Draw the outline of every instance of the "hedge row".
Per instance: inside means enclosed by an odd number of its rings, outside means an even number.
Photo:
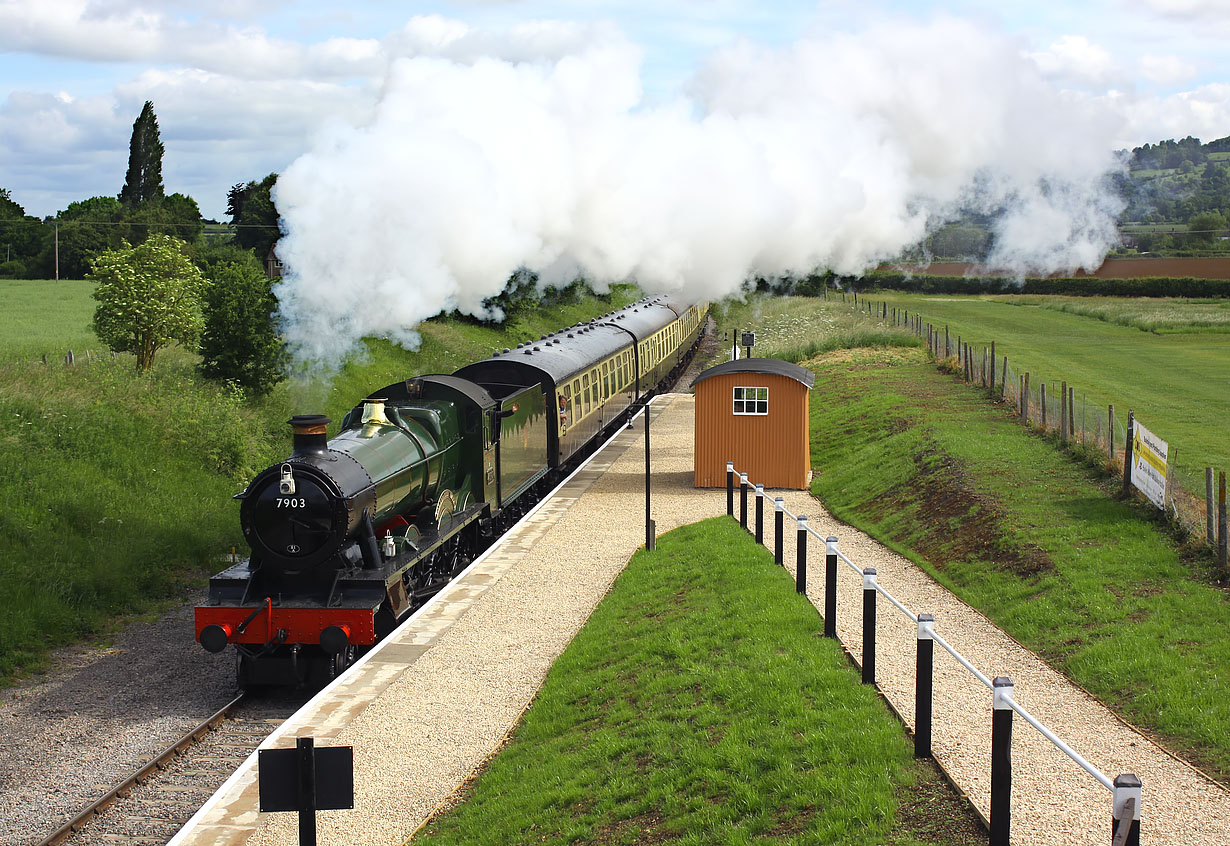
[[[1113,279],[1089,277],[1035,278],[1020,279],[997,277],[929,276],[898,273],[874,273],[861,278],[829,277],[844,290],[864,290],[887,289],[926,293],[953,294],[989,294],[1004,293],[1091,296],[1205,298],[1230,298],[1230,280],[1183,277],[1152,277]],[[796,287],[796,293],[806,293],[803,289],[811,287],[811,280],[803,280]]]

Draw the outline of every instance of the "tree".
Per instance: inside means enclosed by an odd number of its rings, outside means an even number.
[[[1217,238],[1225,234],[1227,223],[1226,219],[1220,214],[1211,212],[1194,216],[1190,218],[1188,227],[1191,241],[1209,245]]]
[[[134,123],[130,143],[130,157],[124,186],[119,196],[120,201],[128,208],[133,208],[145,202],[161,200],[164,194],[162,179],[162,161],[164,147],[160,140],[157,118],[154,113],[152,101],[146,101],[140,114]]]
[[[98,283],[93,295],[98,302],[92,326],[98,337],[114,351],[136,353],[138,373],[148,370],[157,351],[175,341],[189,347],[194,347],[202,331],[201,300],[205,279],[187,256],[184,242],[164,234],[154,234],[135,248],[125,243],[119,250],[106,250],[94,260],[87,278]]]
[[[271,173],[259,182],[253,181],[233,186],[228,193],[227,213],[231,218],[231,223],[237,227],[235,239],[239,245],[254,252],[258,260],[263,263],[270,249],[280,236],[278,224],[279,215],[271,195],[272,190],[278,178],[278,173]]]
[[[288,357],[284,342],[277,332],[276,320],[277,300],[271,289],[272,282],[252,255],[244,262],[223,262],[212,268],[204,302],[204,330],[201,343],[202,371],[205,377],[238,383],[251,395],[265,395],[285,377]]]

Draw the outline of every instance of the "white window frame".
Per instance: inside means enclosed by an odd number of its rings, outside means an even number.
[[[769,390],[767,386],[735,386],[732,390],[732,408],[734,416],[764,416],[768,415],[769,397]],[[751,405],[751,410],[747,409]]]

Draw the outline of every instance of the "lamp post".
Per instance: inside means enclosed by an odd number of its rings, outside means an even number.
[[[651,551],[656,549],[656,527],[650,515],[651,495],[651,462],[650,439],[650,398],[647,397],[644,407],[645,425],[645,517],[646,549]]]

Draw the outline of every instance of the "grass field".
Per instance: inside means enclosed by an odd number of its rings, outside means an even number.
[[[1203,494],[1204,467],[1230,468],[1230,439],[1225,438],[1224,425],[1230,414],[1230,393],[1224,389],[1230,369],[1230,334],[1226,331],[1230,302],[1157,301],[997,296],[942,297],[885,292],[867,294],[869,300],[905,309],[940,327],[947,326],[955,342],[957,335],[980,350],[995,340],[998,355],[1006,355],[1016,372],[1029,372],[1034,389],[1042,382],[1056,387],[1061,380],[1076,388],[1078,404],[1085,395],[1089,406],[1104,409],[1112,402],[1123,421],[1131,408],[1144,425],[1177,449],[1177,467],[1185,480],[1198,480]]]
[[[0,511],[0,685],[42,665],[48,649],[106,630],[118,617],[147,612],[198,589],[232,545],[242,548],[237,504],[230,499],[256,472],[289,452],[288,416],[323,411],[337,421],[355,403],[387,384],[421,373],[452,371],[499,348],[602,313],[633,298],[631,289],[618,289],[605,299],[587,296],[533,310],[504,328],[445,318],[424,325],[422,348],[415,354],[385,342],[370,341],[367,359],[347,365],[330,383],[284,383],[268,398],[253,403],[197,375],[198,356],[174,347],[160,353],[150,374],[136,376],[131,355],[105,356],[87,365],[79,353],[101,348],[88,329],[94,306],[88,283],[4,283],[0,287],[0,395],[0,496],[7,505]],[[70,347],[79,355],[75,367],[65,366],[62,353]]]
[[[835,641],[817,636],[822,624],[813,606],[794,592],[792,579],[730,519],[722,516],[662,535],[655,552],[638,551],[584,628],[555,663],[537,697],[509,741],[472,786],[466,801],[429,825],[414,843],[742,843],[845,844],[986,843],[971,815],[940,782],[932,765],[915,762],[902,726],[848,662]]]
[[[834,353],[809,363],[818,375],[811,397],[813,465],[818,474],[812,489],[834,513],[911,557],[943,584],[1131,721],[1166,738],[1171,747],[1193,758],[1225,782],[1230,779],[1230,740],[1222,729],[1230,714],[1230,638],[1230,604],[1217,586],[1208,558],[1188,559],[1148,510],[1116,500],[1116,489],[1098,468],[1075,461],[1053,441],[1025,429],[985,395],[937,369],[922,350],[886,349]],[[1077,322],[1074,328],[1103,328],[1145,338],[1174,339],[1039,308],[1027,309],[975,300],[950,307],[994,307],[1003,320],[1027,313]],[[796,313],[795,322],[823,323],[823,313],[846,306],[814,299],[775,302],[772,309]],[[749,316],[760,304],[732,307],[728,318],[755,327]],[[925,312],[928,302],[915,297],[905,301]]]
[[[95,355],[106,350],[90,328],[96,303],[92,298],[94,283],[80,280],[53,281],[47,280],[0,280],[0,302],[4,310],[4,317],[0,324],[0,360],[46,356],[50,359],[62,360],[70,348],[77,356],[90,349]]]

